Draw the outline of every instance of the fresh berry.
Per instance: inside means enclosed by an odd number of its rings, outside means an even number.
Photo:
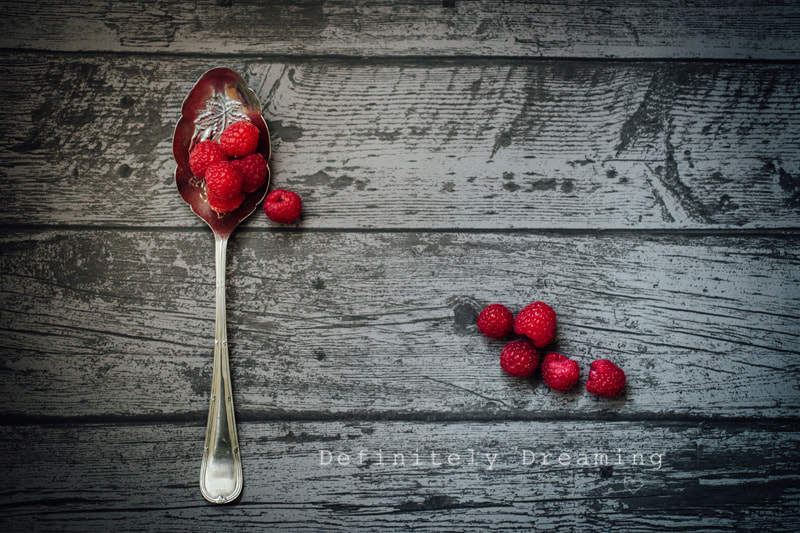
[[[230,161],[231,165],[238,171],[242,178],[242,190],[247,193],[255,191],[265,183],[268,169],[266,159],[259,153],[253,153],[239,160],[234,160]]]
[[[539,355],[533,346],[529,341],[523,340],[521,341],[513,341],[507,344],[503,349],[500,356],[500,363],[503,370],[510,375],[516,377],[527,377],[533,374],[539,364]]]
[[[281,189],[275,189],[267,195],[264,204],[264,209],[267,217],[276,222],[284,224],[289,224],[295,222],[298,218],[302,210],[302,203],[300,198],[296,193]]]
[[[243,120],[232,124],[225,129],[221,135],[219,142],[223,150],[231,157],[244,157],[256,151],[259,139],[259,129],[249,121]]]
[[[202,141],[195,146],[190,153],[189,158],[190,169],[195,176],[202,178],[205,176],[206,169],[211,165],[218,162],[227,160],[227,156],[219,144],[213,141]]]
[[[502,338],[507,336],[512,332],[514,321],[514,317],[512,312],[502,304],[493,303],[489,305],[481,311],[477,318],[477,327],[483,334],[491,338]]]
[[[226,213],[234,210],[241,205],[245,198],[245,193],[241,192],[238,195],[232,198],[221,198],[217,197],[212,194],[208,193],[208,202],[210,207],[217,213]]]
[[[236,198],[242,194],[242,177],[227,160],[210,165],[207,169],[205,179],[209,195],[217,198],[230,200]]]
[[[527,306],[519,312],[515,320],[513,329],[515,333],[529,337],[533,342],[536,348],[542,349],[554,340],[556,331],[556,315],[553,309],[543,302],[537,301]]]
[[[542,374],[545,384],[549,387],[555,390],[564,392],[571,388],[577,383],[580,372],[579,366],[577,362],[566,357],[560,353],[552,352],[546,355],[542,363]]]
[[[623,371],[616,365],[607,359],[594,361],[591,365],[586,384],[586,389],[591,393],[602,397],[611,398],[616,396],[621,392],[625,385],[626,377]]]

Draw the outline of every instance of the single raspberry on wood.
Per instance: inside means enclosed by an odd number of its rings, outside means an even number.
[[[242,159],[230,161],[231,165],[238,171],[242,178],[242,190],[247,193],[254,192],[264,184],[266,180],[268,169],[267,163],[264,157],[259,153],[254,153],[246,156]]]
[[[542,364],[542,374],[545,384],[552,389],[563,392],[567,391],[575,385],[579,379],[580,371],[578,363],[570,359],[559,353],[551,352],[546,355]]]
[[[211,165],[223,161],[227,161],[227,155],[219,144],[213,141],[202,141],[195,146],[190,153],[189,158],[189,165],[191,170],[194,175],[200,178],[204,178],[206,170]]]
[[[263,206],[267,217],[276,222],[284,224],[289,224],[295,222],[300,216],[302,209],[302,202],[300,196],[291,191],[280,189],[275,189],[266,196]]]
[[[236,198],[242,194],[242,177],[228,161],[223,161],[210,165],[207,170],[205,178],[208,194],[217,198],[230,200]]]
[[[531,339],[536,348],[542,349],[554,341],[556,330],[556,315],[552,308],[543,302],[537,301],[527,306],[519,312],[515,320],[513,329],[515,333],[526,336]]]
[[[516,377],[527,377],[533,374],[539,364],[539,354],[530,342],[526,340],[520,341],[513,341],[509,343],[503,348],[500,358],[500,363],[503,370],[510,375]]]
[[[624,387],[626,382],[626,377],[622,369],[609,360],[604,359],[594,361],[591,365],[586,385],[586,389],[591,393],[603,397],[612,398],[618,395]]]
[[[242,158],[254,152],[258,145],[259,137],[260,133],[257,127],[249,121],[243,120],[234,123],[228,126],[221,135],[219,143],[222,148],[229,156]]]
[[[512,332],[514,321],[514,315],[508,308],[501,304],[495,303],[484,308],[477,317],[477,327],[483,334],[491,338],[502,338],[507,336]]]

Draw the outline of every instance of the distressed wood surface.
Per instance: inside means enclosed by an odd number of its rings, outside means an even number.
[[[304,197],[304,228],[548,228],[797,228],[800,214],[800,67],[793,65],[713,63],[467,61],[459,63],[419,60],[360,62],[327,59],[291,63],[235,60],[224,61],[242,72],[266,103],[265,114],[273,136],[273,186],[294,189]],[[203,223],[182,206],[174,187],[171,138],[182,100],[201,73],[218,62],[193,58],[72,56],[18,55],[0,60],[0,73],[7,81],[6,98],[0,101],[0,120],[16,126],[0,132],[0,178],[6,186],[6,201],[0,220],[4,224],[201,227]],[[263,216],[249,224],[267,226]]]
[[[800,259],[796,233],[761,237],[614,234],[586,235],[244,231],[234,237],[229,251],[228,316],[236,404],[243,420],[275,417],[324,418],[328,412],[367,417],[405,416],[450,419],[504,416],[528,419],[594,416],[618,418],[795,416],[800,403],[797,391],[800,356]],[[1,412],[18,417],[202,417],[207,400],[213,342],[213,240],[210,232],[105,231],[25,232],[3,238],[0,287],[0,342],[4,351]],[[560,316],[558,350],[582,362],[582,385],[569,394],[553,393],[538,378],[517,381],[504,375],[497,361],[504,342],[486,339],[476,330],[475,319],[482,306],[498,300],[516,311],[537,298],[549,302]],[[600,401],[582,389],[589,363],[610,357],[628,371],[627,395],[615,401]]]
[[[800,390],[800,8],[788,2],[622,2],[609,6],[583,0],[391,2],[298,1],[45,2],[5,4],[0,26],[0,184],[3,192],[0,225],[0,467],[4,474],[1,529],[32,531],[501,531],[551,529],[582,531],[800,531],[800,435],[797,431]],[[296,227],[278,228],[257,212],[233,238],[228,255],[228,332],[246,487],[239,503],[218,508],[202,501],[197,482],[210,385],[214,307],[213,239],[210,232],[177,197],[170,144],[182,100],[201,73],[220,64],[240,71],[262,98],[273,141],[273,186],[294,189],[304,198],[304,217]],[[584,374],[578,387],[566,394],[550,391],[539,378],[512,380],[498,366],[502,341],[488,340],[475,330],[477,312],[497,300],[516,311],[536,298],[550,302],[560,316],[557,350],[577,358]],[[603,401],[583,389],[589,362],[606,356],[619,363],[629,376],[625,394]],[[420,454],[422,465],[379,464],[376,452]],[[580,454],[608,453],[612,465],[578,464]],[[439,465],[452,452],[465,459],[474,450],[477,464]],[[524,464],[524,451],[552,454],[549,464]],[[335,465],[341,451],[356,462],[361,449],[370,454],[364,465]],[[498,453],[490,471],[485,453]],[[327,449],[333,464],[319,465]],[[556,464],[563,452],[573,463]]]
[[[243,503],[220,507],[198,501],[197,477],[203,427],[182,425],[97,425],[0,428],[0,461],[4,474],[4,504],[0,522],[6,530],[106,532],[111,523],[115,531],[363,531],[388,530],[455,531],[583,529],[602,531],[795,531],[800,527],[797,462],[800,458],[800,436],[794,426],[754,424],[675,424],[582,422],[440,423],[333,421],[329,422],[277,422],[239,425],[245,476]],[[603,465],[598,453],[608,455],[609,465]]]
[[[33,3],[15,2],[4,6],[0,47],[69,51],[109,51],[138,53],[241,54],[383,56],[413,55],[468,56],[781,59],[799,59],[800,14],[793,3],[782,1],[756,1],[616,2],[610,5],[586,0],[561,0],[552,2],[432,0],[424,2],[401,3],[384,0],[361,2],[306,0],[298,2],[210,1],[194,2],[166,1],[146,2],[47,0]]]

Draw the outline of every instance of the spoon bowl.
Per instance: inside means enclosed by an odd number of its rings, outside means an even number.
[[[189,153],[196,144],[205,140],[218,140],[222,132],[231,123],[242,120],[248,120],[258,128],[260,133],[257,150],[268,163],[271,152],[270,138],[266,123],[262,116],[262,106],[257,96],[238,73],[228,68],[221,67],[210,70],[202,75],[184,100],[179,121],[175,129],[173,140],[173,153],[176,163],[175,180],[180,195],[196,214],[210,226],[214,233],[228,238],[237,225],[249,216],[264,200],[270,179],[269,167],[266,181],[259,189],[246,195],[242,204],[233,211],[222,214],[214,212],[208,204],[204,181],[192,174],[189,164]]]

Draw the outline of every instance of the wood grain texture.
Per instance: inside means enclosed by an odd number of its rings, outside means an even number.
[[[0,21],[0,188],[0,377],[0,471],[3,475],[0,529],[7,531],[621,531],[800,531],[800,112],[800,8],[784,0],[644,2],[438,0],[422,2],[315,0],[44,1],[5,3]],[[211,376],[214,306],[213,237],[176,195],[170,144],[182,100],[201,73],[222,64],[240,71],[262,98],[273,141],[273,186],[294,189],[305,199],[304,217],[296,227],[277,227],[258,212],[234,237],[229,248],[227,297],[233,384],[245,476],[242,501],[224,508],[203,502],[198,479]],[[550,302],[559,315],[558,350],[579,360],[584,374],[577,388],[565,394],[550,391],[539,378],[512,380],[497,364],[503,343],[479,335],[474,320],[483,305],[500,300],[515,311],[536,298]],[[627,391],[614,401],[595,398],[583,389],[589,363],[607,356],[628,374]]]
[[[800,205],[800,67],[793,65],[692,64],[480,61],[461,64],[419,61],[358,62],[327,60],[292,63],[231,60],[261,96],[274,141],[273,186],[296,190],[305,200],[304,228],[661,228],[798,227]],[[217,62],[183,58],[125,57],[115,59],[21,55],[0,60],[0,73],[7,81],[7,96],[0,104],[0,121],[16,126],[0,132],[0,176],[7,196],[0,223],[199,227],[203,224],[182,206],[174,187],[171,138],[182,100],[198,76]],[[264,217],[252,224],[266,226]]]
[[[796,233],[772,236],[590,235],[245,231],[235,235],[229,250],[228,313],[235,402],[242,419],[287,418],[324,419],[329,415],[375,418],[395,417],[443,419],[598,417],[616,418],[795,417],[800,403],[797,385],[800,374],[800,259]],[[0,320],[2,413],[17,417],[132,417],[201,419],[207,407],[213,337],[213,240],[210,232],[103,231],[20,232],[2,238]],[[583,370],[581,384],[568,394],[553,393],[537,377],[521,381],[504,376],[497,359],[504,342],[486,339],[476,331],[475,319],[482,306],[497,300],[516,310],[537,299],[549,302],[559,315],[559,340],[554,349],[578,359]],[[590,361],[610,357],[628,372],[627,394],[613,401],[599,400],[582,389]]]
[[[758,1],[616,2],[610,5],[586,0],[563,0],[543,2],[435,1],[397,3],[389,0],[362,2],[307,0],[296,2],[214,1],[188,2],[184,1],[124,2],[105,0],[55,2],[48,0],[33,3],[17,2],[4,6],[0,47],[71,51],[109,51],[149,53],[393,56],[403,55],[476,56],[773,59],[798,59],[800,13],[790,1]]]
[[[0,463],[4,472],[3,511],[0,522],[6,530],[47,531],[283,531],[442,531],[523,531],[556,529],[610,531],[796,531],[800,526],[797,463],[800,459],[800,436],[794,427],[760,425],[674,424],[582,422],[437,424],[398,422],[330,422],[239,424],[246,484],[240,502],[223,508],[201,501],[197,480],[203,428],[181,425],[105,425],[0,428]],[[610,465],[595,465],[595,453],[607,454]],[[320,465],[321,451],[331,451],[332,465]],[[351,465],[339,466],[339,452],[350,455]],[[535,464],[524,464],[525,449],[534,454]],[[487,454],[497,454],[490,470]],[[585,453],[587,465],[577,465]],[[359,465],[358,451],[366,450]]]

